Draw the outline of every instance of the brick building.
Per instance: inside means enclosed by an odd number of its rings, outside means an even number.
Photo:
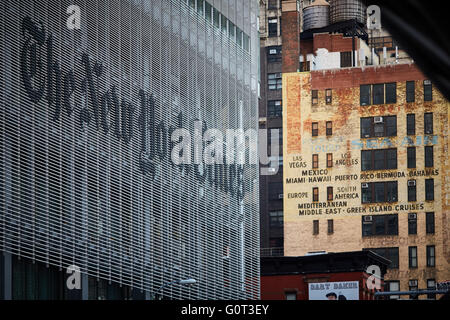
[[[313,296],[311,293],[312,286],[319,287],[326,284],[329,285],[330,291],[338,295],[342,289],[333,290],[333,286],[337,288],[352,284],[356,292],[352,298],[358,300],[374,300],[374,290],[369,290],[366,281],[370,275],[366,272],[368,267],[372,265],[379,265],[382,277],[386,272],[386,268],[390,261],[370,251],[356,251],[354,252],[347,252],[294,257],[266,257],[261,259],[261,300],[316,300],[318,296]],[[328,292],[324,291],[322,298]],[[351,298],[347,295],[347,299]]]
[[[449,202],[448,171],[448,102],[413,63],[385,66],[362,67],[306,72],[283,73],[284,129],[284,206],[285,256],[296,256],[317,251],[334,252],[371,249],[392,261],[385,278],[390,290],[404,290],[434,287],[435,283],[449,278],[448,225]]]

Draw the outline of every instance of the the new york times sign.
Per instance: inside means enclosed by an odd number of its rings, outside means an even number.
[[[60,63],[53,50],[53,38],[51,33],[46,31],[43,25],[33,22],[30,17],[25,17],[22,21],[21,29],[24,40],[20,55],[21,79],[28,97],[35,104],[45,99],[52,119],[56,122],[63,116],[71,118],[80,126],[95,126],[96,130],[110,136],[127,145],[135,134],[139,135],[140,144],[139,159],[139,170],[143,175],[147,175],[154,179],[156,171],[156,163],[163,161],[171,161],[170,153],[174,144],[171,138],[171,134],[176,128],[166,125],[163,121],[157,122],[155,118],[155,109],[160,107],[154,96],[140,88],[138,93],[140,102],[139,107],[119,96],[118,90],[114,85],[101,93],[99,88],[104,72],[102,64],[96,61],[92,61],[87,53],[83,53],[79,61],[82,65],[83,75],[80,79],[76,79],[74,70],[63,72]],[[240,201],[244,196],[245,190],[243,178],[244,166],[239,164],[205,164],[200,168],[201,164],[176,164],[172,162],[172,166],[178,166],[180,170],[194,171],[194,175],[198,181],[203,182],[207,181],[222,191],[230,194]],[[72,96],[77,91],[81,91],[88,102],[83,106],[78,106],[72,102]],[[183,128],[183,116],[180,111],[176,120],[178,128]],[[208,129],[203,121],[200,129],[203,133]]]

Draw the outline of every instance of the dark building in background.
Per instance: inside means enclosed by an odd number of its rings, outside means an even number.
[[[282,115],[282,22],[281,17],[283,0],[260,0],[260,7],[260,90],[259,113],[259,128],[267,129],[269,142],[272,137],[271,133],[273,129],[279,129],[279,154],[270,154],[270,143],[268,143],[268,154],[272,160],[278,159],[279,168],[271,171],[272,175],[260,175],[260,208],[261,256],[283,256],[283,184]]]

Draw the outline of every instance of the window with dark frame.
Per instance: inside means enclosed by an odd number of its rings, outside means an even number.
[[[318,136],[318,122],[312,122],[312,136]]]
[[[360,118],[360,128],[361,138],[377,137],[396,136],[397,134],[397,116],[384,116],[382,117],[370,117]]]
[[[333,219],[328,219],[328,234],[333,234],[334,232],[334,224]]]
[[[371,85],[360,85],[360,105],[362,106],[371,105]]]
[[[269,214],[269,223],[270,227],[275,228],[279,228],[283,227],[283,211],[270,211]]]
[[[408,202],[417,201],[416,193],[417,195],[416,188],[416,180],[408,180],[407,184],[408,192]]]
[[[281,117],[282,115],[282,102],[279,100],[270,100],[272,101],[268,101],[267,114],[267,116],[272,118]]]
[[[388,281],[385,281],[385,291],[396,292],[396,291],[400,291],[400,281],[396,280],[392,280]],[[397,300],[401,297],[398,295],[390,295],[389,298],[391,300]]]
[[[362,192],[361,202],[364,203],[394,202],[398,201],[398,181],[387,181],[385,182],[379,182],[361,183],[361,188]]]
[[[332,201],[333,199],[333,187],[329,186],[327,188],[327,199],[328,201]]]
[[[418,280],[414,279],[413,280],[409,280],[409,291],[417,291],[418,289]],[[418,300],[418,295],[416,294],[411,294],[410,296],[409,294],[409,299],[412,300]]]
[[[426,215],[426,234],[434,234],[435,232],[435,223],[434,212],[427,212]]]
[[[332,134],[332,121],[327,121],[326,124],[326,134],[327,136],[331,136]]]
[[[425,182],[425,200],[430,200],[428,201],[434,200],[434,179],[426,179]]]
[[[424,94],[424,101],[432,101],[432,84],[430,80],[424,80],[423,84]]]
[[[362,236],[365,237],[369,236],[390,235],[398,235],[398,214],[388,214],[385,215],[362,216]],[[367,217],[371,217],[371,219],[367,219]]]
[[[312,105],[317,105],[318,103],[318,90],[312,90],[311,93],[312,101]]]
[[[432,167],[434,166],[434,162],[433,157],[434,159],[433,152],[433,146],[425,146],[425,167]]]
[[[411,213],[408,216],[408,234],[411,235],[416,235],[417,233],[417,214]]]
[[[326,104],[328,104],[328,105],[332,103],[332,89],[326,89],[325,92]]]
[[[310,61],[305,61],[307,62],[300,62],[300,70],[301,72],[310,71]]]
[[[333,154],[331,153],[327,153],[327,168],[329,168],[333,167]]]
[[[433,245],[428,245],[426,248],[426,255],[427,263],[427,267],[435,267],[435,246]]]
[[[433,134],[433,113],[425,113],[424,116],[424,133],[427,134]]]
[[[278,36],[278,32],[277,28],[278,26],[278,22],[277,18],[270,18],[268,21],[268,36],[270,37],[274,37]]]
[[[346,51],[348,52],[340,52],[340,67],[343,68],[348,67],[352,67],[352,52],[350,51]]]
[[[427,279],[427,290],[435,290],[436,288],[436,283],[435,279]],[[427,294],[427,299],[436,299],[436,294]]]
[[[415,114],[407,114],[407,135],[415,135]]]
[[[386,102],[384,103],[389,104],[396,103],[396,83],[394,82],[392,83],[387,83],[385,84],[386,98]]]
[[[384,104],[385,101],[384,96],[384,89],[385,85],[383,84],[374,84],[372,87],[372,104],[376,105],[383,104]]]
[[[268,89],[271,90],[281,90],[282,88],[282,77],[281,73],[270,73],[267,75],[268,79]]]
[[[417,257],[417,247],[415,246],[411,246],[408,248],[409,254],[409,268],[417,268],[418,264]]]
[[[312,166],[313,170],[314,168],[318,168],[319,166],[319,158],[318,154],[313,154],[312,157]]]
[[[313,220],[313,235],[318,235],[319,233],[319,220]]]
[[[415,102],[415,81],[406,81],[406,102]]]
[[[317,187],[313,187],[313,202],[318,202],[319,200],[319,188]]]
[[[407,167],[410,168],[416,168],[416,147],[408,147],[407,150]]]
[[[361,171],[376,170],[380,170],[397,169],[397,149],[393,148],[389,149],[364,150],[361,151]]]

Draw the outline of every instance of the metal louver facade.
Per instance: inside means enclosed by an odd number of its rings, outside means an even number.
[[[194,120],[203,121],[205,127],[224,131],[229,128],[256,129],[258,118],[257,78],[259,53],[257,26],[258,2],[254,0],[206,1],[149,0],[137,1],[55,1],[1,1],[0,40],[0,250],[64,269],[71,265],[77,265],[83,274],[151,292],[167,282],[184,278],[195,278],[198,283],[191,287],[175,285],[164,288],[163,295],[173,299],[259,299],[259,182],[257,165],[174,165],[170,158],[172,129],[181,127],[192,130]],[[81,8],[81,30],[69,30],[66,24],[70,4]],[[216,12],[226,18],[228,29],[217,27],[214,20]],[[204,12],[211,5],[211,20]]]

